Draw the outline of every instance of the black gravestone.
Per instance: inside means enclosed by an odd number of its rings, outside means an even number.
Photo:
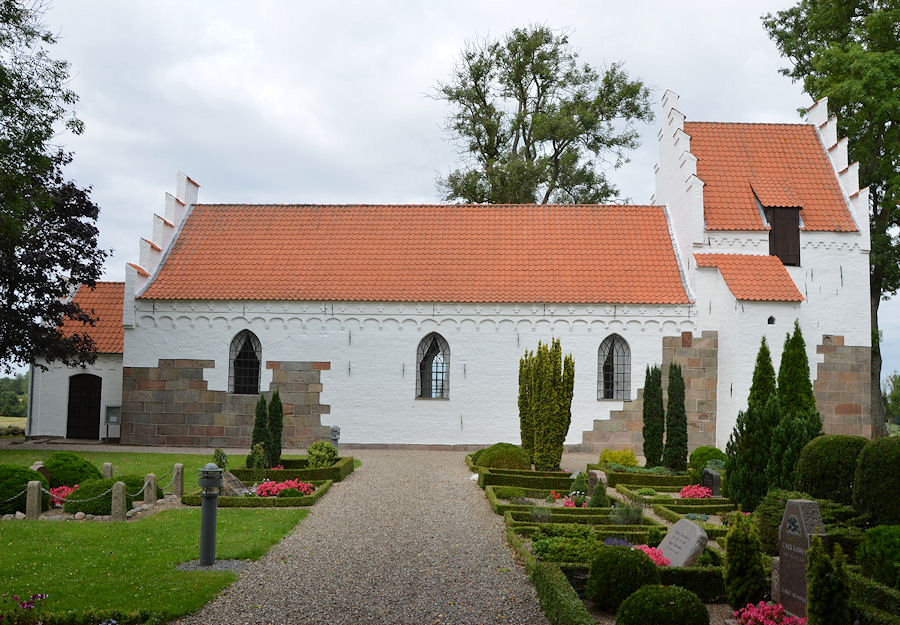
[[[714,497],[721,497],[721,478],[719,473],[711,469],[704,469],[701,476],[701,481],[700,485],[710,489]]]
[[[779,532],[780,556],[779,561],[780,571],[779,578],[781,602],[785,610],[797,616],[805,617],[807,604],[807,582],[806,578],[807,554],[812,536],[825,533],[823,520],[817,502],[809,500],[787,500]]]

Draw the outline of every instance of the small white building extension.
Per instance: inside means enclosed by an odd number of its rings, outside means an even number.
[[[824,100],[813,106],[805,124],[689,123],[677,109],[677,95],[665,93],[655,197],[645,206],[423,205],[209,205],[198,203],[198,184],[180,173],[175,196],[167,195],[165,216],[154,216],[153,237],[142,240],[139,263],[128,265],[122,300],[120,390],[122,443],[248,447],[257,397],[278,390],[285,405],[285,446],[300,446],[328,435],[328,425],[340,425],[342,444],[476,445],[518,440],[517,387],[519,357],[556,336],[575,361],[575,388],[568,444],[590,447],[641,447],[641,389],[647,365],[680,362],[685,374],[690,448],[709,443],[723,448],[747,397],[760,338],[767,336],[777,368],[784,338],[798,319],[806,341],[818,403],[828,432],[869,435],[868,190],[858,188],[857,165],[847,163],[847,140],[838,141]],[[54,368],[36,373],[30,435],[74,435],[66,401],[79,371]]]

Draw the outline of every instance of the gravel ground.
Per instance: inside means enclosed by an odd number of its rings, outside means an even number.
[[[470,478],[461,452],[352,450],[364,464],[317,503],[297,529],[260,560],[244,567],[237,582],[197,613],[177,622],[189,625],[362,623],[369,624],[547,624],[523,567],[515,563],[506,542],[502,518],[491,511],[482,492]]]

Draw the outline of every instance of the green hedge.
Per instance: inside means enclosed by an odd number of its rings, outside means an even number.
[[[573,481],[572,476],[564,473],[525,471],[517,471],[481,468],[479,473],[478,484],[481,488],[491,485],[520,487],[528,489],[553,490],[564,493],[570,492]]]
[[[41,621],[44,625],[91,625],[112,620],[122,625],[137,625],[145,623],[154,613],[144,610],[123,612],[119,610],[101,609],[90,609],[85,611],[75,612],[46,612],[42,614]],[[169,620],[161,611],[160,613],[165,620]]]
[[[656,488],[659,486],[676,486],[681,487],[690,485],[690,475],[659,475],[640,473],[632,473],[605,471],[608,481],[607,486],[613,488],[618,484],[626,484]],[[599,465],[589,465],[587,465],[587,470],[602,470]]]
[[[848,582],[851,599],[856,602],[867,605],[882,611],[900,615],[900,590],[889,587],[853,571],[848,571]]]
[[[551,625],[594,625],[595,621],[557,564],[537,561],[525,547],[524,542],[509,525],[511,520],[507,519],[507,539],[517,556],[522,560],[538,594],[540,605]]]
[[[591,511],[593,514],[567,514],[559,513],[553,514],[558,510],[564,510],[561,508],[550,508],[551,512],[548,523],[580,524],[591,525],[610,525],[610,517],[607,509],[582,509],[586,512]],[[530,510],[513,510],[509,511],[514,522],[518,522],[535,523]],[[597,513],[598,510],[607,510],[605,513]],[[651,525],[648,521],[645,525]]]
[[[725,512],[733,511],[735,508],[734,504],[727,500],[725,503],[712,503],[711,500],[678,500],[677,503],[654,504],[654,511],[658,505],[677,513],[684,514],[691,512],[699,514],[719,515]],[[692,501],[698,503],[683,503],[686,501]]]
[[[662,585],[677,585],[693,592],[705,603],[717,603],[724,602],[727,595],[724,579],[724,567],[716,566],[712,567],[658,567]],[[589,569],[588,565],[577,563],[563,563],[559,566],[579,596],[583,596]]]
[[[308,482],[329,480],[335,482],[340,482],[354,471],[354,459],[350,457],[339,458],[336,463],[329,467],[315,468],[287,468],[289,464],[298,463],[308,463],[304,460],[284,460],[285,470],[263,470],[242,468],[233,470],[230,472],[243,482],[250,483],[264,479],[279,481],[290,479],[297,479]]]
[[[523,512],[527,512],[536,506],[525,504],[511,504],[497,497],[495,486],[487,486],[485,489],[485,494],[489,504],[494,512],[501,515],[508,511]],[[553,507],[545,506],[550,510],[552,515],[589,516],[599,514],[609,514],[609,508],[569,508]],[[549,494],[550,490],[532,489],[523,489],[526,498],[544,499]],[[537,506],[543,508],[544,506]]]
[[[297,497],[263,497],[251,496],[247,497],[231,496],[218,496],[217,501],[217,507],[244,507],[251,508],[274,507],[302,507],[311,506],[330,489],[333,482],[331,479],[319,482],[312,482],[316,488],[312,495]],[[183,505],[196,506],[201,506],[201,495],[196,494],[182,496]]]

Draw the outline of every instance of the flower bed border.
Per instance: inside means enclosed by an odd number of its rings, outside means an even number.
[[[489,485],[484,488],[486,497],[490,506],[495,513],[502,515],[507,511],[527,511],[533,508],[544,508],[551,510],[551,514],[556,515],[571,515],[575,516],[596,514],[601,511],[608,515],[610,508],[606,507],[602,508],[567,508],[544,506],[538,506],[527,504],[516,504],[506,503],[496,495],[495,486]],[[540,489],[522,488],[525,492],[526,497],[538,499],[544,499],[549,495],[550,490],[544,489]]]
[[[286,479],[298,479],[309,482],[329,480],[335,482],[340,482],[354,471],[354,460],[352,456],[339,458],[333,465],[328,467],[310,468],[288,468],[276,470],[270,469],[266,470],[258,469],[236,468],[230,472],[243,482],[265,479],[282,481]],[[292,463],[307,462],[303,460],[285,460],[285,467]]]
[[[724,580],[724,566],[713,566],[711,567],[656,567],[660,575],[660,583],[665,586],[680,586],[695,593],[705,603],[722,603],[727,601],[727,591]],[[576,593],[580,596],[584,596],[584,587],[588,575],[589,565],[582,563],[559,563],[560,568],[566,576]]]
[[[262,497],[218,496],[217,501],[218,507],[243,507],[252,508],[275,507],[306,507],[311,506],[331,488],[333,480],[312,481],[316,489],[311,495],[296,497]],[[201,506],[201,495],[196,494],[182,496],[183,505],[196,506]],[[276,471],[277,474],[283,471]]]
[[[478,485],[483,489],[488,485],[518,487],[537,490],[555,490],[566,493],[570,492],[574,479],[570,474],[556,472],[526,471],[519,471],[511,473],[506,470],[502,470],[479,467]]]
[[[644,485],[633,485],[620,483],[615,486],[616,491],[635,503],[638,503],[645,506],[662,505],[667,507],[672,506],[692,507],[691,511],[695,511],[693,507],[702,507],[712,505],[724,506],[729,505],[732,509],[736,509],[736,505],[731,500],[722,497],[704,498],[676,498],[665,496],[652,496],[640,495],[635,489],[645,487]]]
[[[674,486],[683,487],[691,484],[691,479],[690,475],[660,475],[644,473],[633,473],[609,471],[605,469],[600,464],[587,464],[587,471],[593,470],[604,471],[607,477],[607,485],[612,488],[619,484],[625,484],[650,487],[655,489],[659,486]]]

